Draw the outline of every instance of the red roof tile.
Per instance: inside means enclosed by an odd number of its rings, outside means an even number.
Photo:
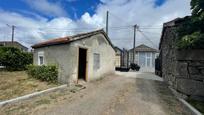
[[[103,34],[108,41],[112,47],[113,47],[113,46],[110,40],[106,34],[103,30],[104,29],[100,29],[100,30],[93,31],[91,32],[83,33],[71,36],[60,38],[50,40],[36,44],[30,47],[34,48],[38,48],[48,46],[62,44],[68,43],[73,41],[89,37],[90,36],[95,35],[101,33]]]
[[[32,48],[36,48],[45,46],[54,45],[66,43],[70,42],[72,40],[68,37],[62,37],[64,38],[59,38],[53,39],[43,42],[33,45]]]

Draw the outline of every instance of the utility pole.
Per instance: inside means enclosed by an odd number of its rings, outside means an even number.
[[[108,36],[108,23],[109,15],[109,11],[107,11],[106,16],[106,33]]]
[[[14,33],[15,27],[16,26],[12,25],[12,45],[14,41]]]
[[[133,64],[135,60],[135,48],[136,36],[136,32],[138,28],[137,24],[133,26],[134,28],[134,36],[133,49]]]
[[[14,35],[15,27],[16,26],[7,24],[7,26],[12,28],[12,39],[11,40],[13,45],[14,39]]]

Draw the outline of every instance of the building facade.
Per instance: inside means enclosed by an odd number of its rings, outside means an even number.
[[[10,47],[14,47],[20,49],[21,51],[25,51],[26,53],[28,50],[29,49],[25,46],[16,41],[12,42],[10,41],[0,41],[0,46]]]
[[[135,63],[139,65],[140,67],[140,71],[143,72],[154,72],[155,70],[155,60],[158,55],[158,50],[155,49],[147,46],[143,44],[140,45],[134,48],[136,49],[132,50],[134,49],[129,50],[129,66],[131,63]],[[133,58],[133,50],[135,52],[134,61]]]
[[[79,80],[89,81],[100,78],[107,74],[111,74],[114,73],[115,65],[115,52],[113,48],[113,46],[106,34],[103,30],[98,30],[92,32],[80,34],[76,35],[52,40],[37,44],[33,46],[34,50],[34,64],[37,65],[47,65],[52,64],[56,65],[59,69],[58,81],[62,83],[66,83],[70,84],[74,83],[78,83]]]
[[[115,53],[115,66],[117,67],[121,67],[122,65],[122,58],[123,52],[120,48],[116,47],[114,47]]]

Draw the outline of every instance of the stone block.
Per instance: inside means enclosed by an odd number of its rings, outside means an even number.
[[[204,75],[200,75],[202,74],[198,75],[190,75],[190,77],[191,79],[203,81],[204,79]]]
[[[189,74],[194,75],[198,75],[200,72],[198,68],[192,66],[188,68],[189,70]]]
[[[204,96],[204,82],[192,80],[190,79],[177,79],[176,82],[177,85],[176,88],[178,91],[186,95],[190,95],[191,97],[191,95],[196,96]]]
[[[200,67],[204,67],[204,61],[191,61],[189,64],[189,66]]]
[[[204,69],[201,69],[201,74],[204,75]]]
[[[175,74],[178,78],[179,76],[182,77],[186,77],[187,79],[188,75],[188,68],[187,70],[188,64],[184,62],[178,62],[176,66],[176,73]],[[172,69],[173,69],[173,68],[172,67]]]
[[[195,60],[200,61],[204,60],[204,56],[203,53],[204,55],[204,50],[197,50],[193,49],[191,50],[187,49],[189,50],[177,50],[176,53],[176,58],[179,60]]]

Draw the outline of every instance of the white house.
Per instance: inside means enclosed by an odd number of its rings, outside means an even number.
[[[158,55],[158,50],[155,49],[150,47],[143,44],[140,45],[136,47],[135,48],[134,50],[132,49],[129,50],[129,64],[133,63],[133,51],[135,51],[135,56],[134,63],[138,64],[141,68],[140,69],[141,72],[153,72],[155,71],[154,67],[155,69],[155,60]]]
[[[105,76],[105,75],[114,73],[115,67],[115,52],[112,44],[110,40],[106,34],[103,30],[98,30],[96,31],[89,32],[87,33],[83,33],[71,36],[64,37],[62,38],[58,38],[50,40],[33,45],[32,47],[34,50],[34,64],[37,65],[47,65],[51,64],[52,65],[56,65],[59,69],[58,81],[62,83],[69,83],[67,84],[77,83],[82,80],[89,81]]]

